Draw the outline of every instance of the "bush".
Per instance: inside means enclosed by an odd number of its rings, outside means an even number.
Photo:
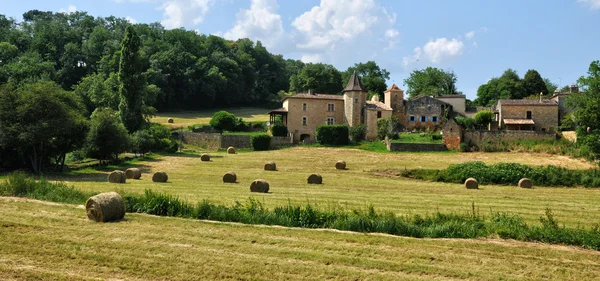
[[[173,153],[178,150],[178,145],[176,140],[171,140],[171,132],[166,126],[159,124],[151,124],[148,128],[135,132],[132,136],[132,152],[144,155],[145,153],[152,152],[164,152]]]
[[[317,127],[316,134],[316,138],[319,143],[323,145],[344,145],[348,144],[349,140],[349,128],[345,125],[323,125]]]
[[[479,130],[487,129],[490,123],[493,121],[494,117],[494,112],[489,110],[484,110],[477,112],[473,118],[474,123],[476,129],[481,129]]]
[[[359,142],[364,140],[366,135],[366,126],[362,125],[364,124],[359,124],[359,125],[351,127],[350,128],[349,135],[350,133],[350,138],[355,142]]]
[[[242,132],[249,131],[250,127],[251,126],[247,123],[241,118],[237,118],[233,130],[234,131]]]
[[[259,134],[261,135],[256,135],[251,137],[251,142],[252,146],[255,151],[265,151],[270,149],[271,136],[270,136],[266,134]]]
[[[271,126],[271,132],[273,136],[284,137],[286,137],[288,134],[288,128],[285,126],[281,124],[273,124],[275,125]]]
[[[234,129],[236,125],[236,116],[226,111],[219,111],[215,113],[214,114],[210,121],[210,126],[217,130],[221,132],[226,131],[230,131]]]
[[[86,155],[89,157],[101,160],[118,160],[118,154],[125,152],[130,148],[130,137],[124,125],[117,116],[116,112],[110,109],[98,109],[91,115],[90,129],[86,138],[85,147]]]
[[[265,123],[261,122],[256,122],[252,123],[252,126],[251,126],[253,130],[258,131],[266,131],[266,127]]]
[[[399,118],[393,115],[391,117],[383,119],[383,118],[378,120],[377,123],[377,127],[378,137],[380,140],[384,140],[386,136],[391,139],[397,139],[397,133],[396,133],[400,125],[400,123]]]

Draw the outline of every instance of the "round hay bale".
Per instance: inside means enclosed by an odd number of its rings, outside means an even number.
[[[335,165],[336,169],[341,170],[345,170],[346,168],[346,162],[341,160],[339,161],[337,161]]]
[[[468,178],[464,183],[466,188],[469,189],[478,189],[478,181],[474,178]]]
[[[527,178],[523,178],[519,180],[518,185],[521,188],[532,188],[533,186],[533,184],[531,180]]]
[[[120,220],[124,217],[125,213],[125,204],[123,199],[118,193],[114,192],[110,192],[106,193],[102,193],[91,197],[87,200],[85,205],[88,218],[97,222],[105,222],[116,221]]]
[[[225,173],[223,177],[223,182],[226,183],[236,183],[237,179],[237,177],[235,173],[231,171],[226,173]]]
[[[229,148],[228,146],[227,153],[230,154],[236,154],[236,151],[234,147],[230,146]]]
[[[308,180],[308,184],[322,184],[322,176],[318,174],[312,174],[308,177],[307,182]]]
[[[141,177],[141,170],[138,168],[128,168],[125,172],[126,178],[129,179],[140,179]]]
[[[210,161],[210,156],[207,154],[201,154],[201,161],[206,162]]]
[[[271,161],[271,162],[266,163],[264,167],[264,170],[270,171],[274,171],[278,170],[276,168],[276,163]]]
[[[125,183],[126,181],[126,177],[125,172],[119,170],[115,170],[108,175],[108,182],[111,183]]]
[[[168,181],[168,177],[167,173],[163,172],[157,172],[153,175],[152,180],[154,182],[166,182]]]
[[[256,179],[258,180],[254,180],[251,184],[250,189],[251,192],[256,192],[267,193],[269,190],[269,184],[266,180],[260,179]]]
[[[167,122],[170,123],[174,123],[174,119],[172,118],[168,118]]]

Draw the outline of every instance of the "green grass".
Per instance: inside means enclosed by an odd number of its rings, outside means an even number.
[[[201,124],[209,124],[210,120],[215,112],[222,110],[228,111],[237,117],[242,118],[247,122],[265,122],[269,121],[269,117],[268,113],[271,109],[255,108],[242,107],[240,108],[212,109],[208,110],[196,111],[168,112],[158,112],[151,120],[151,122],[161,124],[173,128],[187,128],[190,126]],[[167,123],[168,118],[174,118],[174,123]]]
[[[442,144],[444,140],[440,139],[434,140],[432,136],[432,134],[420,133],[400,133],[398,139],[395,139],[391,140],[392,142],[405,143],[423,143]],[[435,134],[438,135],[440,134]]]

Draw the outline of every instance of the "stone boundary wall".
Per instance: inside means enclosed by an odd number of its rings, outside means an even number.
[[[395,143],[390,141],[386,138],[385,142],[387,146],[388,151],[394,151],[417,152],[427,152],[444,151],[448,151],[445,144],[439,144],[417,143]]]
[[[532,131],[502,130],[499,130],[497,131],[465,131],[463,134],[464,141],[467,142],[471,141],[472,143],[477,144],[484,142],[500,142],[504,141],[525,140],[552,140],[556,139],[556,132]]]
[[[182,141],[187,144],[191,144],[200,147],[212,150],[225,149],[231,146],[238,148],[245,148],[249,149],[252,148],[251,143],[251,137],[243,135],[227,135],[204,133],[182,132],[181,135]],[[272,137],[271,142],[271,149],[285,147],[294,145],[290,137]]]

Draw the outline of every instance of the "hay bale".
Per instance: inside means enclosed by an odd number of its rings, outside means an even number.
[[[168,176],[166,172],[157,172],[153,175],[152,180],[154,182],[167,182],[168,180]]]
[[[341,160],[339,161],[337,161],[335,165],[336,169],[341,170],[345,170],[346,168],[346,162]]]
[[[231,171],[226,173],[225,173],[223,177],[223,182],[226,183],[236,183],[237,179],[237,177],[235,173]]]
[[[467,189],[478,189],[478,181],[474,178],[468,178],[465,182],[464,184]]]
[[[114,192],[109,192],[107,193],[102,193],[91,197],[87,200],[85,205],[88,218],[97,222],[107,222],[120,220],[124,217],[125,213],[125,204],[123,199],[118,193]]]
[[[125,175],[127,179],[140,179],[141,177],[141,170],[138,168],[129,168],[125,171]]]
[[[108,175],[108,182],[111,183],[125,183],[126,181],[126,177],[125,172],[119,170],[115,170]]]
[[[519,180],[518,185],[521,188],[532,188],[533,186],[533,184],[531,180],[527,178],[523,178]]]
[[[266,180],[260,179],[256,179],[258,180],[254,180],[251,184],[250,189],[251,192],[256,192],[267,193],[269,190],[269,184]]]
[[[308,184],[322,184],[322,176],[318,174],[312,174],[308,177],[307,182],[308,180]]]
[[[210,156],[207,154],[201,154],[201,161],[206,162],[210,161]]]
[[[278,170],[276,168],[276,163],[271,161],[271,162],[266,163],[264,167],[264,170],[270,171],[274,171]]]
[[[172,118],[168,118],[167,122],[170,123],[174,123],[174,119]]]
[[[230,146],[229,148],[228,146],[227,153],[230,154],[236,154],[236,151],[234,147]]]

